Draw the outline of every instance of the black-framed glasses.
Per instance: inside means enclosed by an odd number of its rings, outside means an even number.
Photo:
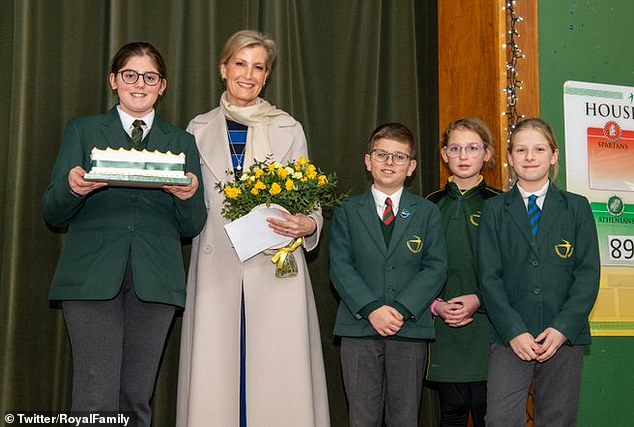
[[[134,70],[126,69],[126,70],[118,71],[121,75],[123,81],[128,84],[135,84],[138,80],[141,75],[146,85],[151,86],[155,86],[160,82],[163,77],[158,73],[149,71],[151,72],[140,73]]]
[[[484,148],[483,145],[474,143],[466,146],[453,145],[449,145],[444,148],[445,152],[447,156],[452,158],[459,157],[463,149],[469,157],[477,157],[481,153]]]
[[[400,166],[405,165],[410,161],[410,155],[400,152],[389,152],[382,150],[378,149],[374,149],[370,153],[375,160],[382,163],[387,161],[391,157],[393,163]]]

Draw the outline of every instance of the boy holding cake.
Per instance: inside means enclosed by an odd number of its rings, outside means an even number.
[[[167,87],[166,68],[160,53],[149,43],[137,42],[124,45],[113,58],[109,80],[110,87],[118,96],[119,104],[108,112],[98,116],[75,118],[68,123],[43,201],[44,217],[50,226],[67,230],[67,236],[51,286],[49,299],[62,301],[65,321],[73,353],[73,379],[72,410],[92,412],[129,412],[134,415],[139,426],[149,426],[151,422],[150,401],[166,337],[176,309],[185,306],[185,277],[181,249],[181,239],[197,235],[205,224],[206,214],[200,179],[199,156],[192,136],[160,119],[153,108]],[[90,153],[94,149],[108,149],[143,150],[184,154],[185,185],[160,185],[160,175],[153,183],[154,188],[128,187],[124,181],[115,186],[103,181],[91,181],[83,178],[91,167]]]

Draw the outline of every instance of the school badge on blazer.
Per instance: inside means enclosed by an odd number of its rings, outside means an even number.
[[[479,224],[481,213],[480,211],[476,211],[469,216],[469,221],[472,226],[477,227],[479,226]]]
[[[414,235],[413,234],[412,239],[410,239],[406,242],[406,246],[409,251],[414,254],[420,253],[422,250],[423,246],[423,242],[420,236]]]
[[[564,239],[561,239],[562,243],[558,244],[554,246],[555,254],[556,252],[557,256],[563,259],[567,259],[571,257],[573,254],[574,250],[574,246],[568,241]]]

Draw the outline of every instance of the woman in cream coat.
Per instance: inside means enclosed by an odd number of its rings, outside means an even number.
[[[220,107],[196,117],[189,124],[188,131],[194,134],[201,156],[201,170],[206,184],[204,194],[209,217],[204,229],[193,243],[188,283],[188,294],[182,329],[177,422],[178,427],[221,426],[321,427],[330,425],[324,368],[316,307],[304,254],[301,249],[294,252],[300,273],[294,278],[276,278],[270,253],[262,253],[244,262],[240,262],[223,228],[227,221],[220,215],[224,197],[215,187],[215,183],[233,180],[228,170],[237,172],[269,154],[283,164],[307,155],[306,139],[300,122],[257,96],[268,79],[275,56],[275,43],[255,31],[240,31],[229,39],[221,55],[220,72],[228,90],[221,96]],[[322,224],[321,212],[309,216],[285,214],[284,220],[271,220],[270,226],[275,232],[291,237],[305,236],[304,249],[311,250],[317,246]],[[248,126],[246,145],[241,155],[237,155],[227,131],[227,119]],[[243,355],[243,371],[241,375],[241,346]]]

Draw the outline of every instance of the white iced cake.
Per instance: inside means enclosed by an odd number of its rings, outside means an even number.
[[[185,176],[185,153],[174,154],[170,152],[164,153],[163,152],[120,148],[116,150],[111,148],[101,149],[93,148],[91,152],[91,170],[83,178],[87,180],[98,181],[106,181],[112,184],[132,186],[189,185],[192,181]]]

